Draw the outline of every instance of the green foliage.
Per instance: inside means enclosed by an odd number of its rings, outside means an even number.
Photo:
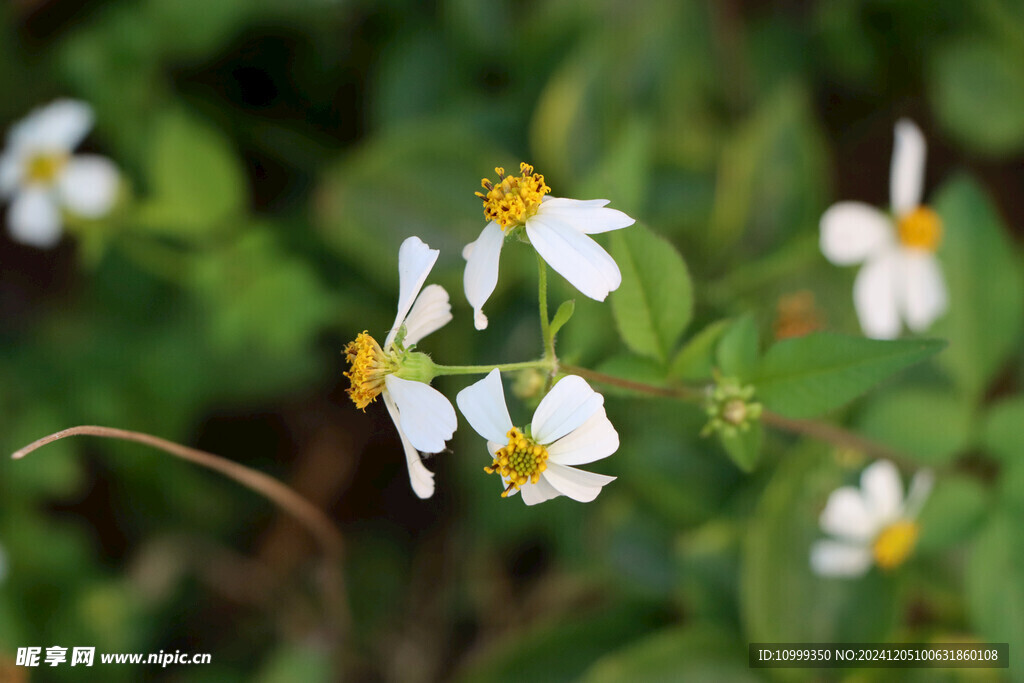
[[[915,456],[921,464],[940,465],[949,461],[967,446],[971,436],[972,416],[969,406],[948,392],[922,389],[909,389],[900,391],[894,390],[878,397],[866,407],[859,423],[861,431],[866,435]]]
[[[550,322],[550,333],[553,338],[571,318],[575,310],[575,300],[570,300],[562,302],[556,311],[554,316]]]
[[[1000,401],[989,408],[982,425],[980,439],[982,444],[989,453],[1007,462],[1015,462],[1024,457],[1024,433],[1021,426],[1024,425],[1024,398],[1018,396]]]
[[[755,371],[760,353],[759,348],[759,335],[756,322],[752,314],[747,314],[734,321],[722,335],[717,345],[715,355],[718,369],[724,376],[737,378],[743,381],[749,380]]]
[[[716,353],[720,339],[727,330],[731,329],[732,323],[726,319],[711,324],[692,336],[677,353],[670,366],[670,377],[682,380],[698,380],[710,378],[716,361]]]
[[[901,341],[879,341],[827,333],[816,333],[807,336],[778,342],[766,351],[752,380],[757,387],[757,395],[767,408],[789,417],[802,418],[822,415],[838,408],[864,393],[883,380],[938,353],[946,345],[941,341],[923,340]]]
[[[690,321],[693,308],[692,284],[686,264],[671,244],[641,225],[635,225],[625,230],[617,231],[611,235],[611,252],[622,273],[622,284],[611,296],[611,303],[618,329],[627,346],[636,353],[650,357],[664,364]]]
[[[760,457],[763,438],[763,429],[760,422],[755,422],[747,429],[727,433],[723,432],[719,433],[720,442],[731,460],[743,471],[750,472],[755,468]]]

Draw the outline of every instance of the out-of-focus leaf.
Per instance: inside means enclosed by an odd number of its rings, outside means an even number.
[[[650,126],[646,121],[633,117],[625,126],[599,163],[575,188],[576,194],[580,199],[595,198],[606,198],[611,199],[610,206],[623,211],[634,217],[643,210],[651,182],[652,136]]]
[[[721,320],[710,324],[687,341],[677,354],[671,364],[669,373],[670,377],[685,380],[702,380],[710,378],[715,364],[715,355],[717,346],[722,335],[732,325],[731,321]]]
[[[636,225],[614,232],[611,237],[611,252],[622,273],[622,284],[611,296],[612,308],[619,331],[627,346],[636,353],[665,363],[691,318],[693,305],[692,285],[686,264],[671,243],[653,233],[642,225]]]
[[[990,642],[1009,642],[1010,652],[1019,652],[1024,646],[1024,623],[1019,616],[1024,613],[1024,530],[1016,517],[1003,510],[992,517],[974,545],[965,576],[967,605],[971,623],[983,640]],[[1009,681],[1024,681],[1024,668],[1014,667],[1009,670]]]
[[[992,41],[970,38],[943,44],[933,56],[928,73],[928,93],[938,120],[961,142],[973,150],[993,155],[1006,155],[1020,150],[1024,145],[1024,118],[1019,113],[1024,110],[1024,62],[1020,55]]]
[[[763,437],[763,429],[760,422],[753,422],[747,430],[737,430],[729,434],[719,433],[720,442],[732,461],[744,472],[751,472],[756,466],[761,454],[761,448]]]
[[[948,182],[936,193],[934,207],[943,219],[944,241],[940,253],[949,293],[949,310],[932,329],[935,335],[949,339],[949,348],[939,359],[968,396],[976,398],[981,394],[1015,348],[1019,348],[1024,312],[1024,275],[997,211],[983,189],[971,177],[961,176]]]
[[[550,334],[554,337],[571,318],[575,310],[575,300],[569,300],[564,302],[560,305],[550,323]]]
[[[971,405],[946,391],[932,391],[920,389],[909,389],[883,394],[867,405],[859,422],[860,428],[866,435],[915,456],[924,464],[943,464],[968,445],[972,423]]]
[[[727,377],[735,377],[744,381],[749,380],[754,373],[757,365],[759,354],[759,334],[756,322],[752,314],[747,314],[735,320],[721,336],[716,348],[716,357],[717,365],[722,374]]]
[[[737,683],[759,681],[759,677],[753,674],[746,664],[746,651],[745,646],[718,629],[709,629],[702,624],[684,627],[673,627],[661,630],[621,649],[606,655],[593,664],[581,680],[585,683],[623,683],[641,680],[647,683],[669,683],[682,680],[691,681],[733,681]]]
[[[969,538],[983,520],[984,516],[988,509],[990,494],[976,481],[960,476],[948,475],[938,479],[918,518],[921,531],[917,549],[923,552],[943,549]]]
[[[657,385],[664,382],[664,368],[651,359],[627,353],[621,353],[608,359],[598,366],[599,372],[632,381]],[[649,397],[649,395],[626,388],[610,385],[606,385],[601,388],[602,393],[611,394]]]
[[[287,683],[299,680],[310,683],[329,683],[333,680],[331,656],[328,649],[298,644],[285,644],[272,653],[255,679],[255,683]]]
[[[182,112],[170,112],[156,121],[153,128],[148,172],[152,195],[139,209],[135,220],[145,228],[180,236],[195,236],[204,233],[244,208],[246,188],[243,172],[231,146],[221,134],[203,122]]]
[[[1008,462],[1016,461],[1024,459],[1024,397],[1017,396],[1003,400],[991,406],[984,418],[981,429],[981,443],[990,453]]]
[[[943,341],[923,340],[881,341],[828,333],[815,333],[804,337],[784,340],[770,347],[761,360],[753,380],[757,388],[757,396],[767,408],[789,417],[800,418],[817,416],[835,409],[859,396],[884,379],[939,352],[945,345]]]

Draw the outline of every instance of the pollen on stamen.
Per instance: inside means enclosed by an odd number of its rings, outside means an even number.
[[[901,520],[890,525],[881,532],[873,544],[872,550],[876,563],[883,569],[888,570],[899,566],[904,563],[911,553],[916,544],[919,533],[919,526],[914,522],[906,520]]]
[[[487,474],[499,473],[508,483],[500,497],[506,497],[528,483],[537,484],[541,475],[547,468],[548,452],[546,447],[525,436],[519,429],[513,427],[507,434],[508,444],[497,451],[493,456],[494,460],[490,466],[483,468]]]
[[[933,252],[937,250],[942,238],[942,221],[935,211],[925,206],[921,206],[901,217],[898,222],[898,232],[901,243],[908,247]]]
[[[364,331],[345,347],[346,360],[350,363],[350,370],[343,375],[350,380],[350,388],[346,390],[358,409],[363,410],[378,397],[385,387],[384,378],[392,370],[383,351],[374,338]]]
[[[49,184],[53,183],[68,161],[68,156],[64,154],[40,154],[30,158],[27,163],[25,170],[25,176],[28,182],[32,183]]]
[[[545,183],[543,175],[535,173],[532,166],[523,162],[520,166],[521,175],[517,176],[506,176],[504,167],[495,167],[498,181],[495,185],[485,178],[480,183],[487,193],[475,192],[476,196],[483,200],[485,219],[499,223],[503,232],[522,224],[536,212],[543,198],[551,190]]]

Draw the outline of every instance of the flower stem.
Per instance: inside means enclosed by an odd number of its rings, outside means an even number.
[[[220,473],[268,499],[295,518],[318,541],[325,553],[335,559],[340,557],[343,543],[341,534],[325,514],[292,489],[271,476],[219,456],[178,444],[149,434],[100,426],[77,426],[48,435],[26,446],[12,454],[12,459],[20,459],[39,448],[53,442],[70,436],[85,435],[138,442],[163,451],[174,456]]]
[[[766,410],[761,413],[760,420],[765,424],[780,430],[805,436],[829,443],[835,446],[861,451],[870,455],[903,463],[913,461],[909,456],[897,450],[832,424],[808,419],[792,419]],[[654,396],[677,399],[692,403],[703,402],[704,392],[698,388],[682,386],[659,386],[613,376],[587,369],[563,364],[560,369],[567,374],[577,375],[587,380]]]
[[[436,365],[435,376],[454,375],[481,374],[486,374],[495,369],[507,372],[528,369],[551,369],[552,363],[546,359],[540,359],[538,360],[513,363],[481,365],[462,365],[458,366]]]

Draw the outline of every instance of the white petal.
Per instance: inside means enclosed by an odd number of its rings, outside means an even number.
[[[552,215],[542,216],[538,214],[527,220],[526,232],[535,249],[550,266],[583,294],[598,301],[603,301],[611,291],[617,289],[621,282],[621,274],[614,260],[600,245],[560,217]]]
[[[115,165],[107,158],[97,155],[79,155],[71,158],[58,180],[57,188],[65,206],[74,213],[86,218],[98,218],[108,213],[112,208],[117,197],[120,184],[120,175]]]
[[[21,182],[24,160],[22,156],[12,151],[9,151],[4,153],[0,154],[0,199],[10,197],[16,190]]]
[[[476,241],[469,244],[463,249],[463,256],[467,262],[464,274],[464,288],[466,297],[474,310],[474,324],[477,331],[487,328],[487,319],[481,310],[497,285],[500,256],[505,236],[499,224],[492,221],[485,227]]]
[[[893,239],[893,227],[890,218],[878,209],[865,203],[846,201],[832,205],[823,215],[820,222],[820,247],[824,256],[834,265],[848,265],[862,262],[891,243]]]
[[[895,129],[895,137],[890,180],[890,198],[892,211],[897,216],[902,216],[919,206],[923,191],[926,151],[926,143],[922,132],[911,120],[903,118],[896,122]]]
[[[861,475],[861,487],[863,500],[874,520],[875,527],[880,528],[897,520],[900,516],[903,505],[903,493],[902,482],[899,472],[892,462],[885,460],[880,460],[867,467]]]
[[[94,119],[91,107],[85,103],[77,100],[62,99],[35,110],[12,129],[8,138],[10,145],[17,147],[30,147],[36,150],[46,152],[69,152],[79,145],[92,127]]]
[[[565,465],[577,465],[586,464],[610,456],[619,448],[619,436],[607,416],[603,406],[580,426],[548,447],[550,461]]]
[[[428,470],[422,462],[420,455],[402,430],[399,412],[390,396],[386,392],[382,394],[385,404],[398,432],[406,457],[411,486],[418,497],[425,499],[432,496],[435,489],[434,474]]]
[[[854,303],[862,329],[867,336],[878,339],[892,339],[899,336],[901,325],[899,316],[900,280],[901,259],[898,250],[890,250],[869,260],[861,269],[856,278],[854,288]]]
[[[489,441],[504,445],[507,441],[507,432],[514,427],[508,413],[499,371],[494,369],[484,378],[460,391],[456,398],[457,405],[472,428],[479,434]]]
[[[921,250],[905,249],[903,253],[901,276],[901,297],[904,316],[908,327],[915,332],[925,332],[936,319],[946,311],[948,303],[947,291],[940,265],[933,254]]]
[[[615,480],[615,477],[606,476],[554,463],[549,460],[547,468],[540,479],[545,480],[560,493],[580,502],[590,502],[596,498],[603,486]]]
[[[603,199],[582,201],[564,198],[556,198],[552,197],[541,204],[537,211],[537,215],[558,217],[569,223],[578,230],[587,234],[595,234],[623,228],[633,225],[635,220],[619,210],[603,208],[609,201]]]
[[[400,288],[397,314],[391,329],[385,340],[384,348],[388,347],[392,342],[399,328],[404,322],[409,311],[439,255],[439,250],[432,249],[415,235],[406,239],[400,247],[398,261]]]
[[[928,497],[934,485],[934,474],[930,468],[917,472],[911,481],[909,490],[904,507],[903,514],[906,517],[912,519],[916,517],[920,511]]]
[[[41,248],[51,248],[59,242],[62,231],[61,216],[54,196],[46,188],[30,187],[17,194],[9,207],[7,220],[10,234],[15,241]]]
[[[405,339],[405,345],[416,344],[426,336],[439,329],[449,322],[452,318],[449,295],[441,285],[433,284],[424,288],[416,300],[405,321],[407,332]]]
[[[827,533],[849,541],[868,543],[878,530],[874,518],[859,489],[851,486],[844,486],[832,492],[819,518],[820,527]]]
[[[522,487],[522,498],[525,504],[532,506],[560,496],[562,494],[550,484],[542,474],[536,484],[528,483]]]
[[[603,396],[592,389],[583,378],[573,375],[562,378],[542,400],[535,411],[531,426],[533,438],[543,445],[551,444],[581,426],[603,406]]]
[[[871,566],[872,558],[870,551],[865,545],[854,545],[828,540],[817,541],[812,547],[810,559],[812,570],[821,576],[852,578],[864,575]]]
[[[445,449],[445,442],[451,438],[457,426],[456,414],[450,402],[438,391],[425,383],[402,379],[390,374],[385,377],[386,390],[394,401],[400,417],[400,428],[408,437],[410,441],[417,450],[429,453],[436,453]]]

